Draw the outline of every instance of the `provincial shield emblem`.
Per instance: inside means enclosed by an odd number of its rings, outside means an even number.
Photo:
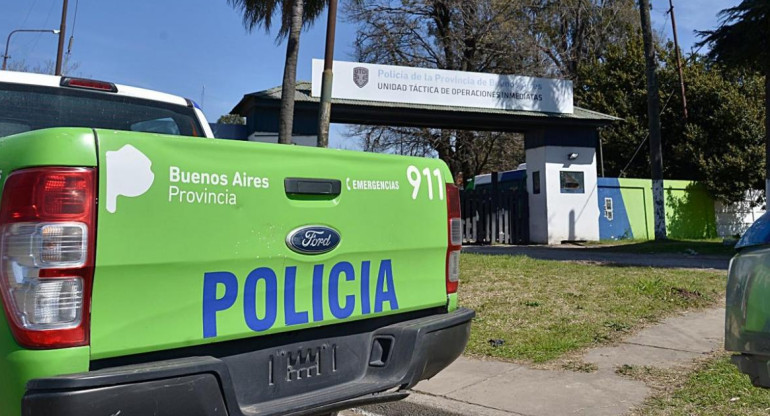
[[[353,79],[355,84],[360,88],[362,88],[367,85],[369,78],[369,72],[368,68],[362,67],[355,67],[353,70]]]

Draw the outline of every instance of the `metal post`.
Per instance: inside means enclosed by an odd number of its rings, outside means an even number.
[[[605,176],[604,164],[603,153],[603,148],[602,141],[601,137],[598,137],[599,147],[599,153],[601,169],[601,177],[604,178]]]
[[[681,62],[680,53],[678,42],[676,23],[674,11],[673,0],[669,0],[673,34],[673,36],[676,54],[676,60],[678,69],[681,92],[682,97],[683,113],[684,119],[687,120],[688,118],[688,113],[686,99],[685,87],[683,75],[683,71]]]
[[[640,0],[641,23],[643,36],[646,67],[647,85],[648,113],[650,136],[650,149],[654,226],[655,240],[666,240],[666,233],[663,176],[662,141],[660,119],[660,107],[658,86],[656,72],[656,66],[655,47],[652,36],[649,0]]]
[[[51,33],[55,34],[59,33],[59,30],[53,29],[18,29],[10,32],[7,38],[6,42],[4,56],[3,54],[2,70],[7,70],[7,61],[10,56],[8,55],[9,47],[10,40],[13,34],[20,32],[35,33]]]
[[[13,34],[17,32],[18,31],[12,31],[8,36],[6,42],[4,56],[3,54],[2,70],[6,70],[7,66],[7,61],[9,57],[8,53],[9,47],[10,39]]]
[[[331,104],[331,97],[333,78],[333,61],[335,37],[336,26],[337,0],[330,0],[328,14],[324,68],[322,79],[322,88],[319,109],[318,133],[317,147],[328,147]]]
[[[67,16],[68,0],[63,0],[63,5],[60,28],[59,31],[59,39],[55,71],[55,75],[62,75],[62,65],[63,57],[64,43],[66,28],[66,20]]]
[[[490,244],[493,244],[499,240],[499,217],[500,219],[499,210],[499,177],[497,171],[493,171],[491,174],[492,195],[491,208],[491,215],[490,240]]]

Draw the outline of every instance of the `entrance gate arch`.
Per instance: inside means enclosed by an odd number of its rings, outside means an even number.
[[[597,154],[601,154],[598,129],[621,119],[612,116],[577,107],[570,114],[453,106],[372,101],[332,98],[331,123],[362,125],[377,125],[479,131],[515,132],[524,134],[526,155],[526,182],[528,221],[526,238],[506,239],[508,243],[556,243],[566,240],[599,240],[599,213],[596,193],[597,171]],[[244,95],[231,112],[246,117],[245,139],[254,141],[277,142],[277,137],[282,89],[277,87]],[[293,135],[299,144],[315,145],[319,97],[313,97],[311,82],[297,82],[295,92],[295,109]],[[501,217],[497,216],[496,236],[502,228]],[[487,238],[485,242],[500,241]]]

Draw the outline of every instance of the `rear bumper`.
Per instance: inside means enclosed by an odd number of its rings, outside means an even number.
[[[732,356],[732,361],[739,369],[743,373],[748,375],[753,385],[759,387],[770,388],[770,369],[769,365],[770,361],[770,357],[744,354]]]
[[[152,414],[157,416],[172,415],[206,416],[223,415],[303,415],[332,411],[357,405],[403,398],[407,394],[401,391],[435,375],[458,357],[467,344],[473,311],[461,308],[454,312],[427,316],[373,328],[366,321],[286,334],[280,344],[273,342],[261,343],[259,337],[252,340],[254,349],[230,348],[211,357],[204,355],[110,368],[67,376],[30,380],[22,406],[24,415],[81,416],[119,414],[123,416]]]

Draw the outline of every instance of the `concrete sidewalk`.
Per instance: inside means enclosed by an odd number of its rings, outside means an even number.
[[[634,407],[642,404],[651,391],[644,383],[617,375],[614,370],[624,364],[665,368],[690,364],[693,359],[712,353],[722,347],[724,330],[724,308],[720,307],[670,318],[661,323],[643,330],[617,345],[590,350],[583,357],[584,362],[598,365],[598,371],[591,373],[533,369],[517,364],[461,358],[433,379],[418,384],[410,397],[401,402],[367,408],[358,414],[395,415],[475,415],[490,416],[513,415],[623,415]]]
[[[468,253],[495,255],[524,255],[535,259],[584,262],[592,262],[608,264],[670,268],[682,268],[705,269],[727,270],[729,265],[730,257],[726,256],[706,255],[691,255],[671,253],[641,254],[608,251],[605,247],[549,246],[463,246],[462,251]]]

